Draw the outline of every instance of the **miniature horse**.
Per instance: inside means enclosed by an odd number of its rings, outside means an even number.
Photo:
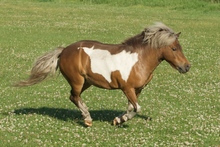
[[[80,96],[83,91],[84,91],[92,85],[106,89],[121,89],[128,99],[128,106],[127,111],[113,120],[113,125],[119,125],[133,118],[137,112],[139,112],[141,107],[138,103],[138,97],[144,87],[149,83],[152,78],[152,74],[156,67],[164,60],[165,60],[173,67],[181,73],[185,73],[189,71],[190,67],[190,64],[187,60],[182,52],[182,49],[178,40],[180,33],[175,34],[171,29],[162,23],[157,23],[145,29],[139,34],[126,40],[120,44],[105,44],[100,42],[87,40],[76,42],[64,48],[60,47],[44,55],[37,60],[32,69],[29,79],[16,83],[15,86],[27,86],[39,83],[43,80],[50,74],[54,74],[58,68],[71,86],[71,92],[70,99],[80,110],[84,118],[84,122],[86,126],[92,126],[92,119],[86,105],[82,100]]]

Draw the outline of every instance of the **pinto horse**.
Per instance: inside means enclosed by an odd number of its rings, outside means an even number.
[[[106,89],[121,89],[128,99],[128,106],[127,111],[113,120],[113,125],[119,125],[133,118],[141,109],[140,105],[138,103],[138,97],[145,86],[149,83],[152,78],[152,73],[161,62],[165,60],[173,67],[181,73],[185,73],[189,71],[190,65],[183,53],[181,46],[178,40],[180,33],[174,33],[174,31],[162,23],[155,23],[155,24],[146,28],[139,34],[126,40],[120,44],[105,44],[97,41],[85,40],[74,43],[64,48],[60,47],[38,58],[32,68],[30,76],[27,80],[21,81],[14,85],[20,87],[34,85],[44,80],[47,76],[55,73],[58,67],[62,74],[71,86],[70,99],[79,109],[82,113],[84,120],[85,126],[92,126],[92,119],[86,105],[82,100],[80,94],[92,85]]]

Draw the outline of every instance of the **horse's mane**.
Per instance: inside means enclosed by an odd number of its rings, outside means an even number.
[[[162,23],[158,22],[153,25],[146,28],[139,34],[124,41],[123,44],[130,45],[134,45],[132,46],[144,44],[150,45],[151,48],[160,48],[164,46],[166,46],[174,42],[177,37],[173,30],[168,27]]]

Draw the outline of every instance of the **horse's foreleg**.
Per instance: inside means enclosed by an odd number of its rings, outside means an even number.
[[[127,111],[123,114],[117,117],[113,120],[113,125],[119,125],[131,119],[135,116],[137,112],[139,112],[141,107],[139,105],[137,101],[137,99],[134,89],[128,91],[124,91],[124,92],[128,99],[128,106]]]
[[[134,111],[133,106],[129,101],[129,104],[126,112],[121,115],[117,117],[113,120],[113,125],[119,125],[131,119],[135,116],[137,112]]]
[[[126,112],[120,116],[115,118],[113,121],[113,125],[118,125],[123,123],[129,120],[130,119],[132,119],[136,114],[138,112],[142,109],[141,108],[138,103],[137,99],[141,92],[144,87],[145,86],[149,83],[153,76],[152,74],[151,74],[146,81],[146,82],[143,87],[142,87],[135,89],[131,89],[133,88],[128,89],[128,88],[123,90],[123,91],[127,97],[129,102],[128,104],[128,108]]]

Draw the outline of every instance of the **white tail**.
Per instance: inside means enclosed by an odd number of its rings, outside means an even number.
[[[48,75],[54,75],[58,66],[58,62],[59,56],[62,52],[64,48],[60,47],[59,47],[54,50],[45,54],[37,59],[37,60],[34,64],[31,71],[29,78],[26,80],[20,81],[14,84],[14,86],[21,87],[26,86],[30,86],[39,83],[45,79]]]

